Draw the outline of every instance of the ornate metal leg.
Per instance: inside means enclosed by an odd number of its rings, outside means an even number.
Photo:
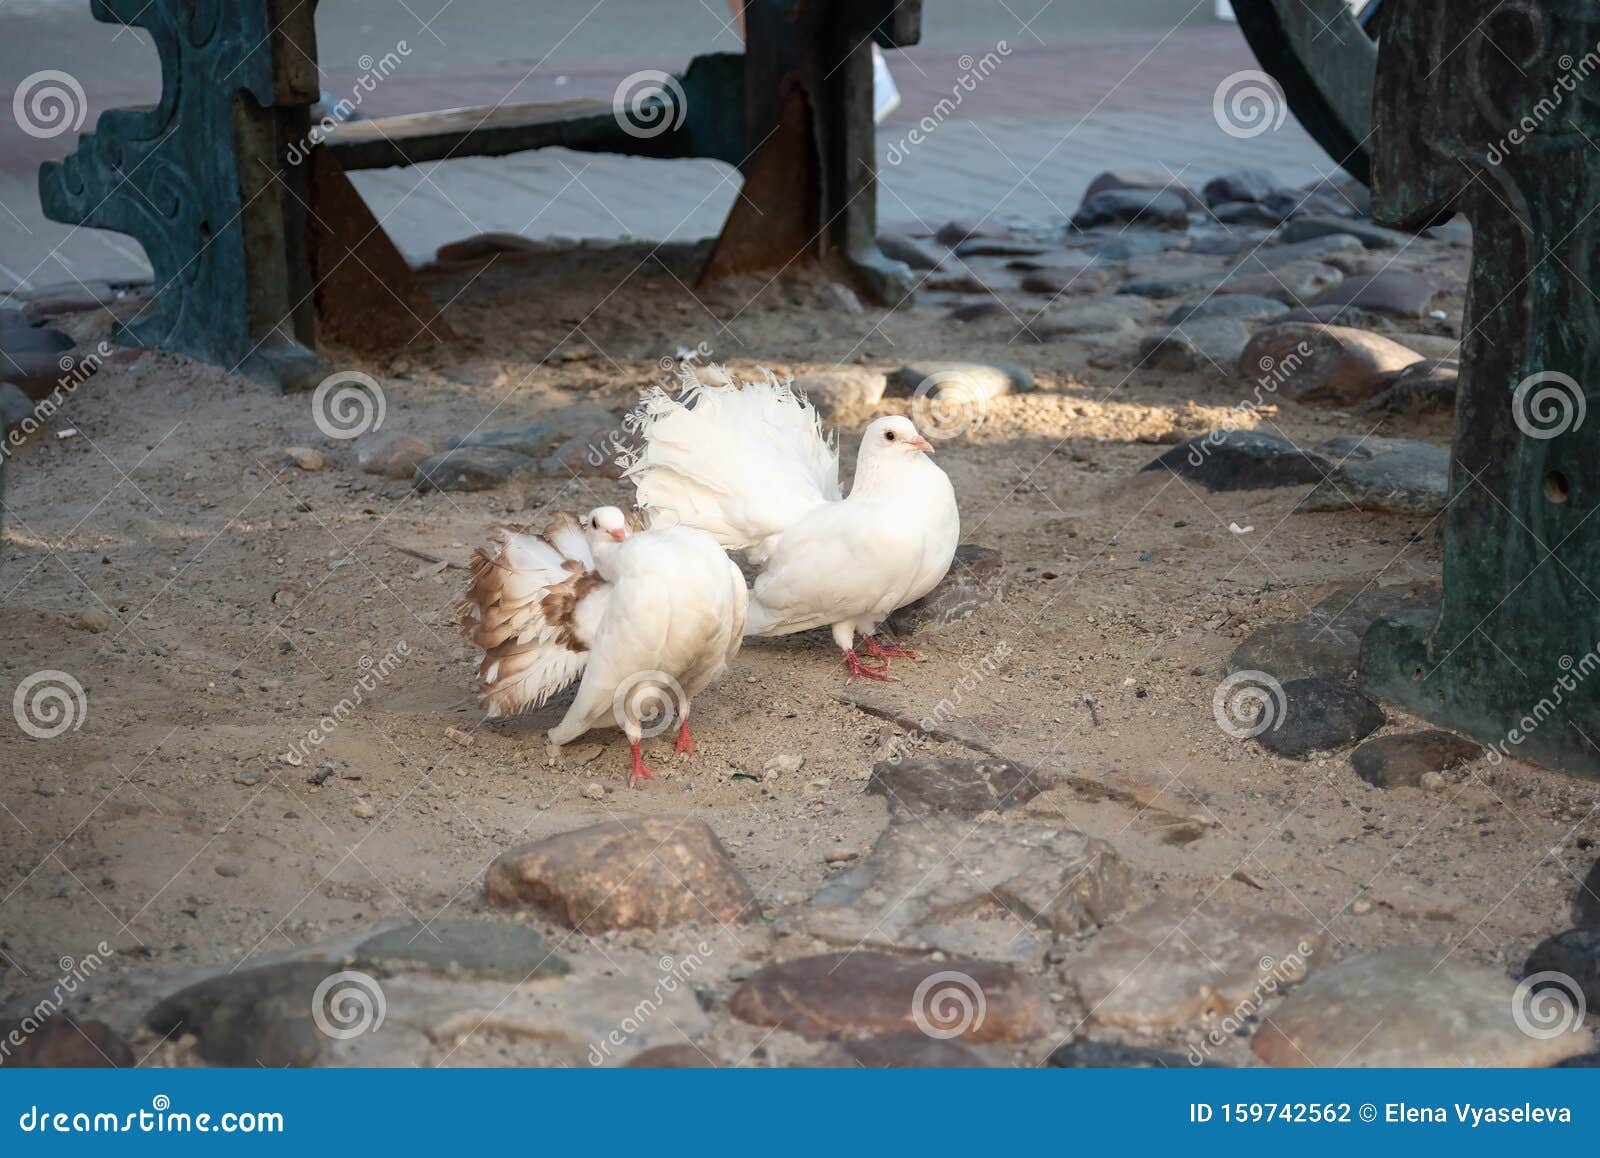
[[[871,43],[892,47],[915,43],[920,33],[920,0],[874,0],[870,3],[848,3],[841,0],[747,0],[745,78],[747,159],[745,184],[702,276],[703,282],[732,273],[778,269],[797,261],[837,261],[872,298],[893,304],[910,292],[912,281],[908,267],[884,257],[876,243],[876,146],[873,120]]]
[[[1396,617],[1381,621],[1366,637],[1361,666],[1362,685],[1373,693],[1492,745],[1497,755],[1528,758],[1590,777],[1600,777],[1600,538],[1592,518],[1600,501],[1600,422],[1585,413],[1600,400],[1600,310],[1592,289],[1600,270],[1600,230],[1591,213],[1600,198],[1600,158],[1593,146],[1600,122],[1574,68],[1594,66],[1600,10],[1580,0],[1531,0],[1511,6],[1491,0],[1410,0],[1385,14],[1376,99],[1375,206],[1379,218],[1414,229],[1454,206],[1471,218],[1475,239],[1456,415],[1450,503],[1444,517],[1444,599],[1439,619]]]
[[[1277,81],[1297,119],[1338,164],[1363,183],[1370,183],[1371,109],[1377,51],[1375,44],[1345,0],[1233,0],[1233,7],[1243,33],[1261,65]]]
[[[318,380],[315,248],[330,232],[315,221],[318,187],[306,163],[290,163],[308,141],[310,105],[318,96],[313,5],[302,0],[91,0],[95,19],[147,28],[159,53],[163,83],[162,98],[156,108],[109,110],[68,159],[40,167],[40,195],[45,214],[54,220],[123,232],[141,241],[155,271],[156,294],[151,308],[112,335],[120,343],[170,348],[289,387],[311,386]],[[373,273],[361,284],[379,303],[395,300]]]

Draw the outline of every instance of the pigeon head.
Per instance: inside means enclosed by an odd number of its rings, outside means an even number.
[[[613,542],[620,543],[626,539],[629,530],[624,513],[616,506],[604,506],[592,510],[584,519],[585,534],[593,541],[600,543]]]
[[[861,451],[862,457],[903,458],[913,458],[920,454],[930,454],[934,452],[933,446],[919,434],[912,422],[907,417],[895,415],[879,418],[869,424],[863,436]]]

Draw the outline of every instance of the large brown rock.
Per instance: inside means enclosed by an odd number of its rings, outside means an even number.
[[[1091,1019],[1106,1025],[1134,1028],[1156,1028],[1188,1025],[1208,1013],[1223,1017],[1252,1016],[1266,1000],[1302,979],[1318,959],[1325,939],[1315,919],[1265,913],[1212,903],[1199,905],[1173,900],[1153,902],[1097,935],[1079,955],[1063,963],[1064,972],[1077,988]]]
[[[1592,1036],[1578,1021],[1565,1030],[1531,1021],[1527,1001],[1538,994],[1520,1000],[1516,987],[1503,973],[1453,958],[1449,949],[1404,948],[1369,953],[1345,960],[1312,978],[1264,1020],[1251,1045],[1256,1055],[1270,1065],[1288,1067],[1544,1067],[1592,1049]]]
[[[1384,337],[1348,327],[1296,322],[1268,326],[1256,332],[1237,362],[1241,376],[1261,383],[1263,390],[1295,401],[1344,405],[1365,401],[1386,387],[1390,375],[1424,358],[1421,354]]]
[[[659,928],[692,922],[711,923],[749,922],[756,914],[755,896],[711,829],[700,820],[651,818],[637,821],[615,821],[587,827],[528,844],[501,855],[490,865],[486,880],[487,899],[499,905],[536,907],[569,927],[588,932],[631,927]]]
[[[875,763],[865,791],[886,797],[891,811],[898,816],[952,815],[971,818],[986,812],[1019,808],[1049,786],[1049,780],[1028,767],[997,757],[925,759],[904,757]]]
[[[129,1046],[109,1025],[95,1020],[78,1021],[65,1014],[51,1017],[30,1034],[18,1031],[22,1044],[0,1053],[0,1066],[44,1068],[131,1068],[136,1060]]]
[[[942,1040],[959,1039],[969,1042],[1016,1041],[1036,1037],[1047,1029],[1043,1003],[1022,974],[1009,966],[961,958],[937,962],[861,951],[807,957],[768,966],[755,973],[734,992],[728,1007],[736,1017],[756,1025],[780,1028],[814,1041],[919,1033]]]

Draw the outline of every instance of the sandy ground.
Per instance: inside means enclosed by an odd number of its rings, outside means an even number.
[[[625,486],[602,478],[549,479],[482,493],[422,495],[358,471],[350,447],[318,433],[309,402],[168,354],[150,353],[131,366],[109,366],[80,389],[62,419],[81,433],[23,448],[9,479],[0,651],[8,688],[41,668],[69,672],[88,692],[82,726],[48,740],[0,728],[0,997],[21,993],[104,940],[117,950],[109,970],[251,959],[390,916],[482,913],[485,865],[514,844],[613,817],[693,814],[714,826],[772,916],[837,872],[827,853],[867,850],[887,819],[882,798],[861,794],[872,761],[896,730],[837,701],[843,670],[825,636],[751,643],[697,707],[698,754],[673,758],[665,738],[651,742],[661,779],[630,792],[620,734],[597,732],[547,761],[539,719],[485,726],[470,700],[472,660],[454,625],[465,572],[430,568],[402,547],[462,563],[493,522],[627,500]],[[1439,577],[1437,528],[1418,518],[1292,512],[1306,488],[1210,495],[1168,475],[1135,473],[1171,442],[1223,420],[1242,395],[1232,375],[1153,372],[1066,341],[1018,342],[1011,317],[954,326],[939,303],[853,314],[816,278],[728,285],[694,298],[685,288],[703,250],[617,247],[571,262],[517,258],[430,274],[429,287],[464,340],[445,348],[404,350],[386,363],[339,361],[382,381],[390,427],[433,439],[479,426],[506,426],[579,401],[621,410],[676,348],[704,342],[732,368],[803,372],[851,363],[890,369],[911,358],[1005,359],[1033,370],[1039,392],[994,402],[983,425],[938,450],[960,499],[964,540],[1005,552],[1005,599],[952,629],[917,640],[924,659],[900,665],[899,697],[932,706],[1004,643],[1005,661],[961,701],[962,726],[1016,760],[1081,777],[1156,790],[1211,826],[1198,841],[1168,845],[1139,809],[1058,790],[1032,806],[1112,842],[1138,871],[1142,895],[1208,896],[1310,917],[1325,927],[1334,956],[1394,943],[1445,944],[1465,959],[1514,968],[1538,940],[1567,927],[1567,904],[1600,836],[1597,786],[1524,765],[1478,763],[1449,791],[1376,790],[1358,780],[1341,755],[1305,763],[1277,758],[1218,730],[1211,706],[1223,659],[1250,630],[1295,616],[1340,585],[1407,585]],[[1389,421],[1285,403],[1258,419],[1299,440],[1375,432],[1447,441],[1443,420]],[[402,642],[406,655],[302,767],[280,758]],[[733,776],[783,754],[804,756],[800,772],[761,782]],[[904,402],[839,415],[845,462],[865,421]],[[308,473],[284,459],[292,444],[321,449],[328,467]],[[83,343],[105,332],[103,312],[60,322]],[[326,756],[335,773],[318,787],[306,775]],[[1034,1061],[1052,1041],[1004,1057]],[[1417,724],[1392,712],[1392,731]]]

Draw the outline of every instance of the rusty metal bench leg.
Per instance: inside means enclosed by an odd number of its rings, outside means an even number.
[[[1444,516],[1444,593],[1439,617],[1395,617],[1380,621],[1366,637],[1360,668],[1365,689],[1492,746],[1495,760],[1520,757],[1600,778],[1600,524],[1600,423],[1590,411],[1600,403],[1600,311],[1591,289],[1600,270],[1600,231],[1592,212],[1600,197],[1599,121],[1590,102],[1566,96],[1579,68],[1596,68],[1600,10],[1579,0],[1543,0],[1510,7],[1487,0],[1410,0],[1388,13],[1380,51],[1376,104],[1375,211],[1392,224],[1417,229],[1453,206],[1472,219],[1474,246],[1454,435],[1450,504]]]
[[[873,120],[871,42],[891,48],[915,43],[920,33],[920,0],[878,0],[874,3],[850,3],[839,0],[748,0],[745,10],[746,181],[704,271],[702,282],[735,273],[779,270],[800,262],[833,262],[871,298],[892,305],[911,291],[911,271],[881,254],[876,242],[876,146]]]
[[[350,250],[365,240],[349,223],[321,221],[317,210],[344,175],[313,177],[312,168],[287,161],[291,145],[307,139],[310,105],[316,98],[314,6],[293,0],[92,0],[95,19],[144,27],[154,39],[162,67],[163,94],[156,108],[108,110],[64,162],[42,165],[39,180],[43,212],[53,220],[122,232],[140,240],[154,268],[157,292],[148,311],[114,332],[117,342],[173,349],[289,387],[313,386],[323,370],[317,355],[317,268],[332,269],[343,254],[321,261],[316,248],[334,236]],[[378,273],[370,271],[348,277],[376,303],[395,302]]]

